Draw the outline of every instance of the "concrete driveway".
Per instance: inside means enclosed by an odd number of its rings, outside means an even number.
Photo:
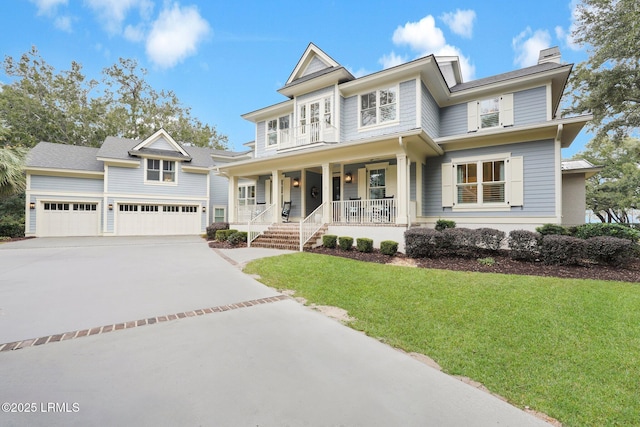
[[[495,397],[463,383],[289,299],[251,279],[195,237],[152,238],[37,239],[0,245],[0,364],[1,425],[98,425],[324,426],[328,425],[361,426],[463,426],[538,426],[547,424]],[[8,351],[1,344],[49,335],[48,343]],[[65,339],[63,333],[97,328],[95,335]],[[230,256],[244,262],[259,253],[234,249]],[[133,326],[116,331],[115,325]],[[51,342],[51,336],[59,337],[60,342]]]

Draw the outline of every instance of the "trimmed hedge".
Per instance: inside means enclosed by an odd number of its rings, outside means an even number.
[[[356,247],[359,252],[368,253],[372,252],[373,250],[373,240],[368,238],[357,238],[356,241]]]
[[[231,235],[238,232],[238,230],[234,229],[224,229],[220,230],[217,230],[215,236],[216,240],[222,242],[227,241]]]
[[[443,235],[436,239],[436,244],[444,251],[453,256],[468,257],[476,257],[478,253],[478,249],[477,245],[478,239],[478,234],[475,229],[463,228],[447,228],[440,233]]]
[[[227,222],[214,222],[206,228],[207,241],[208,240],[212,240],[216,239],[217,240],[216,236],[216,232],[219,230],[224,230],[229,229],[229,223]]]
[[[345,251],[351,250],[353,246],[353,241],[355,240],[351,237],[343,236],[338,238],[338,244],[340,248],[341,249]]]
[[[380,246],[380,252],[385,255],[393,256],[396,254],[398,247],[398,242],[393,241],[389,240],[384,240],[386,241],[381,241]]]
[[[491,252],[495,252],[499,251],[506,236],[505,232],[498,230],[490,228],[481,228],[476,230],[478,239],[478,244],[480,248],[487,250]]]
[[[436,244],[436,240],[441,233],[433,229],[423,227],[409,228],[404,234],[405,242],[405,254],[411,258],[422,258],[426,257],[431,258],[435,256],[437,252]]]
[[[575,232],[575,237],[586,239],[593,237],[607,236],[626,239],[636,243],[640,238],[640,231],[634,229],[628,226],[614,223],[590,223],[588,224],[583,224],[576,227]]]
[[[584,258],[585,250],[585,240],[571,236],[550,234],[550,235],[543,236],[540,247],[543,262],[548,265],[576,265]]]
[[[247,241],[247,237],[248,233],[243,231],[239,231],[230,235],[227,239],[228,242],[233,245],[238,245],[242,243],[246,243]]]
[[[597,236],[586,240],[585,251],[586,256],[591,260],[601,264],[617,266],[622,266],[628,264],[634,257],[638,255],[638,249],[631,240],[607,236]]]
[[[337,237],[338,236],[334,235],[325,234],[322,238],[323,244],[324,247],[334,249],[332,248],[336,248]]]
[[[450,220],[438,219],[435,225],[435,230],[440,231],[442,231],[448,228],[455,228],[456,226],[456,222],[452,220]]]
[[[24,220],[20,221],[10,217],[0,219],[0,236],[12,237],[23,237],[24,235],[25,225]]]
[[[532,261],[539,258],[539,242],[542,236],[538,233],[525,230],[512,230],[509,234],[508,244],[511,258],[515,260],[521,260]]]
[[[536,232],[537,232],[544,236],[547,235],[570,235],[569,230],[565,227],[561,225],[557,224],[552,224],[548,223],[536,228]]]

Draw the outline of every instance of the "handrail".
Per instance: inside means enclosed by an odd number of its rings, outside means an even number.
[[[275,204],[271,204],[271,205],[267,207],[261,212],[253,218],[248,221],[247,242],[247,247],[251,247],[251,242],[255,240],[264,230],[252,230],[252,225],[256,225],[260,224],[262,225],[266,224],[270,225],[273,221],[273,210],[276,206]]]
[[[302,252],[305,244],[309,241],[318,230],[324,226],[324,211],[328,203],[323,203],[310,214],[300,222],[300,251]]]
[[[396,222],[396,216],[397,200],[394,198],[385,198],[383,199],[348,200],[342,201],[333,201],[331,211],[332,212],[331,219],[332,223],[381,224],[379,223],[393,224]]]

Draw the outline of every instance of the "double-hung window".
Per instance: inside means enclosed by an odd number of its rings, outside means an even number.
[[[155,159],[147,159],[146,162],[147,167],[146,176],[147,181],[163,182],[172,183],[176,182],[176,177],[175,173],[176,167],[176,162],[167,160]]]
[[[360,95],[360,127],[364,127],[393,122],[398,119],[397,96],[397,88],[393,87],[375,91]]]
[[[286,141],[289,135],[288,134],[290,126],[290,118],[288,114],[287,116],[283,116],[276,119],[272,119],[267,121],[266,137],[266,147],[273,147],[277,146],[281,142]]]
[[[485,98],[467,103],[468,125],[468,132],[474,132],[486,129],[490,129],[514,125],[514,98],[512,93],[488,98]]]
[[[383,168],[379,169],[369,169],[369,199],[381,199],[385,197],[386,193],[386,170]]]
[[[460,164],[456,165],[456,200],[459,205],[474,204],[505,203],[505,160],[496,160],[494,161],[482,161]]]
[[[238,189],[238,205],[241,206],[250,205],[254,205],[256,201],[255,197],[256,197],[255,185],[241,185]]]

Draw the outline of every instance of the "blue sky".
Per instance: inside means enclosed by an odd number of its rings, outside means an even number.
[[[119,57],[134,58],[148,71],[147,80],[156,90],[173,90],[184,104],[191,107],[193,115],[202,121],[216,126],[219,132],[228,135],[231,149],[243,149],[242,144],[254,139],[254,127],[239,115],[285,100],[276,90],[284,84],[309,42],[314,43],[357,77],[428,54],[459,55],[465,80],[484,77],[534,64],[541,48],[560,46],[563,62],[576,63],[586,60],[587,50],[571,43],[570,35],[577,0],[495,1],[328,1],[306,2],[273,0],[269,1],[53,0],[13,0],[2,4],[0,48],[1,55],[18,58],[33,46],[37,47],[42,57],[59,71],[69,69],[72,60],[81,63],[86,77],[99,79],[101,70],[117,62]],[[590,137],[584,130],[570,149],[563,150],[563,157],[569,157],[583,148]],[[12,81],[0,72],[0,83]]]

